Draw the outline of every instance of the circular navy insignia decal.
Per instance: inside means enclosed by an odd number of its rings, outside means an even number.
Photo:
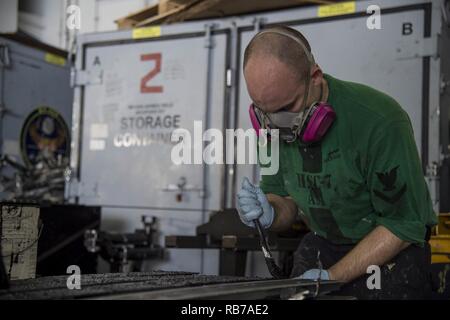
[[[70,146],[69,131],[66,123],[60,114],[54,110],[48,107],[39,107],[28,116],[22,128],[20,142],[21,151],[24,162],[28,165],[34,165],[43,160],[58,160],[59,157],[65,158],[69,158],[69,150]]]

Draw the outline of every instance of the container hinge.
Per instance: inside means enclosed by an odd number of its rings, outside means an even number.
[[[259,33],[261,30],[264,23],[266,23],[267,19],[262,17],[255,17],[252,22],[253,24],[255,33]]]
[[[73,69],[71,73],[71,85],[72,87],[83,86],[94,85],[98,85],[103,83],[103,70],[99,69],[85,70],[77,70]]]
[[[216,24],[206,24],[205,27],[205,48],[214,48],[215,44],[212,35],[212,30],[214,29],[215,25]]]
[[[228,87],[232,87],[234,82],[234,70],[230,68],[229,67],[226,71],[226,86]]]
[[[7,45],[5,44],[0,44],[0,68],[10,67],[10,60],[9,49]]]
[[[419,39],[409,40],[401,40],[397,42],[396,51],[397,59],[400,60],[414,59],[426,57],[431,57],[435,59],[439,58],[439,36],[437,35],[432,37]]]
[[[435,161],[433,161],[433,162],[427,165],[426,168],[426,176],[430,178],[434,178],[439,176],[439,168],[440,168],[439,164]]]
[[[439,210],[439,193],[440,175],[439,177],[440,171],[440,165],[435,161],[433,161],[433,162],[427,165],[426,168],[426,173],[425,177],[427,181],[431,196],[432,203],[435,210]]]

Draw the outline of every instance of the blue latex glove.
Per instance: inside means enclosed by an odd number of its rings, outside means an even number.
[[[327,270],[313,269],[309,269],[311,270],[308,270],[302,275],[298,278],[300,279],[317,280],[319,277],[319,273],[320,275],[320,280],[330,280],[329,274]]]
[[[267,197],[260,188],[255,186],[246,178],[244,178],[242,184],[241,190],[237,193],[237,208],[241,221],[248,226],[255,227],[253,220],[258,218],[263,228],[269,228],[273,222],[274,216],[274,210],[268,201]]]

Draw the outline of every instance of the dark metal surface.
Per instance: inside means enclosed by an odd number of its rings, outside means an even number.
[[[42,234],[39,240],[38,245],[37,267],[36,272],[38,276],[46,276],[65,275],[69,265],[78,265],[84,273],[96,273],[97,259],[96,255],[88,252],[84,247],[84,234],[85,230],[94,228],[98,229],[100,225],[101,207],[95,207],[72,205],[40,205],[40,219],[43,225],[42,230]]]
[[[222,249],[220,252],[219,274],[226,276],[244,276],[246,267],[247,257],[247,251],[238,250]]]
[[[197,235],[207,235],[209,238],[211,243],[218,242],[219,244],[222,240],[223,235],[250,236],[252,235],[257,236],[256,230],[245,225],[240,221],[237,211],[234,209],[228,209],[221,211],[217,212],[211,215],[208,222],[197,227],[196,231]]]
[[[0,300],[23,299],[80,299],[117,294],[121,294],[186,287],[202,286],[208,284],[214,284],[232,282],[255,281],[259,278],[251,278],[201,275],[187,272],[176,272],[154,271],[155,272],[137,273],[117,273],[103,274],[81,275],[81,290],[69,290],[67,287],[67,282],[69,275],[65,276],[46,277],[35,279],[12,281],[8,290],[0,290]]]
[[[81,275],[81,290],[68,290],[67,285],[68,276],[59,276],[25,280],[12,281],[9,290],[0,290],[0,300],[25,299],[271,299],[288,298],[300,293],[302,297],[307,297],[315,298],[336,290],[341,286],[335,281],[321,282],[317,297],[315,296],[317,282],[309,280],[288,279],[278,280],[259,278],[251,278],[224,276],[215,276],[203,275],[187,272],[176,272],[154,271],[155,272],[121,274],[117,273],[105,274]]]
[[[317,282],[309,280],[287,279],[282,280],[267,280],[251,281],[239,283],[230,283],[206,285],[195,287],[176,289],[169,289],[146,292],[142,292],[126,294],[113,295],[105,297],[100,297],[97,299],[126,300],[180,300],[203,299],[213,299],[211,300],[226,299],[253,300],[258,299],[287,299],[297,295],[297,299],[316,298],[339,289],[341,284],[334,281],[322,281],[321,285],[317,287]]]
[[[5,202],[0,202],[0,207],[7,207],[21,212],[22,208],[29,207],[39,208],[38,214],[39,220],[39,235],[35,240],[37,243],[37,253],[36,262],[34,262],[37,276],[48,276],[65,275],[69,265],[77,265],[84,273],[95,273],[97,266],[97,259],[96,255],[87,252],[83,244],[83,237],[84,231],[88,228],[98,228],[100,224],[101,209],[98,207],[93,207],[73,205],[37,204]],[[11,276],[11,266],[4,266],[7,277]],[[14,259],[24,259],[20,256],[21,251],[13,252]],[[0,237],[1,239],[2,223],[0,216]]]
[[[206,235],[192,236],[173,235],[171,236],[165,236],[165,246],[168,248],[209,248],[213,247],[216,248],[220,248],[220,245],[214,244],[208,244],[207,240]]]

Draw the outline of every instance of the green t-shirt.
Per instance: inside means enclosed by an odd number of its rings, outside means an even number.
[[[394,99],[383,93],[362,84],[344,81],[325,75],[329,88],[328,102],[333,106],[337,116],[334,123],[322,141],[318,144],[307,146],[299,142],[289,143],[280,141],[279,157],[280,168],[277,174],[262,176],[260,185],[263,192],[292,197],[299,209],[300,214],[312,231],[336,244],[357,243],[378,225],[383,225],[403,241],[420,244],[424,243],[426,227],[437,224],[436,214],[433,209],[414,138],[412,126],[407,114]]]

